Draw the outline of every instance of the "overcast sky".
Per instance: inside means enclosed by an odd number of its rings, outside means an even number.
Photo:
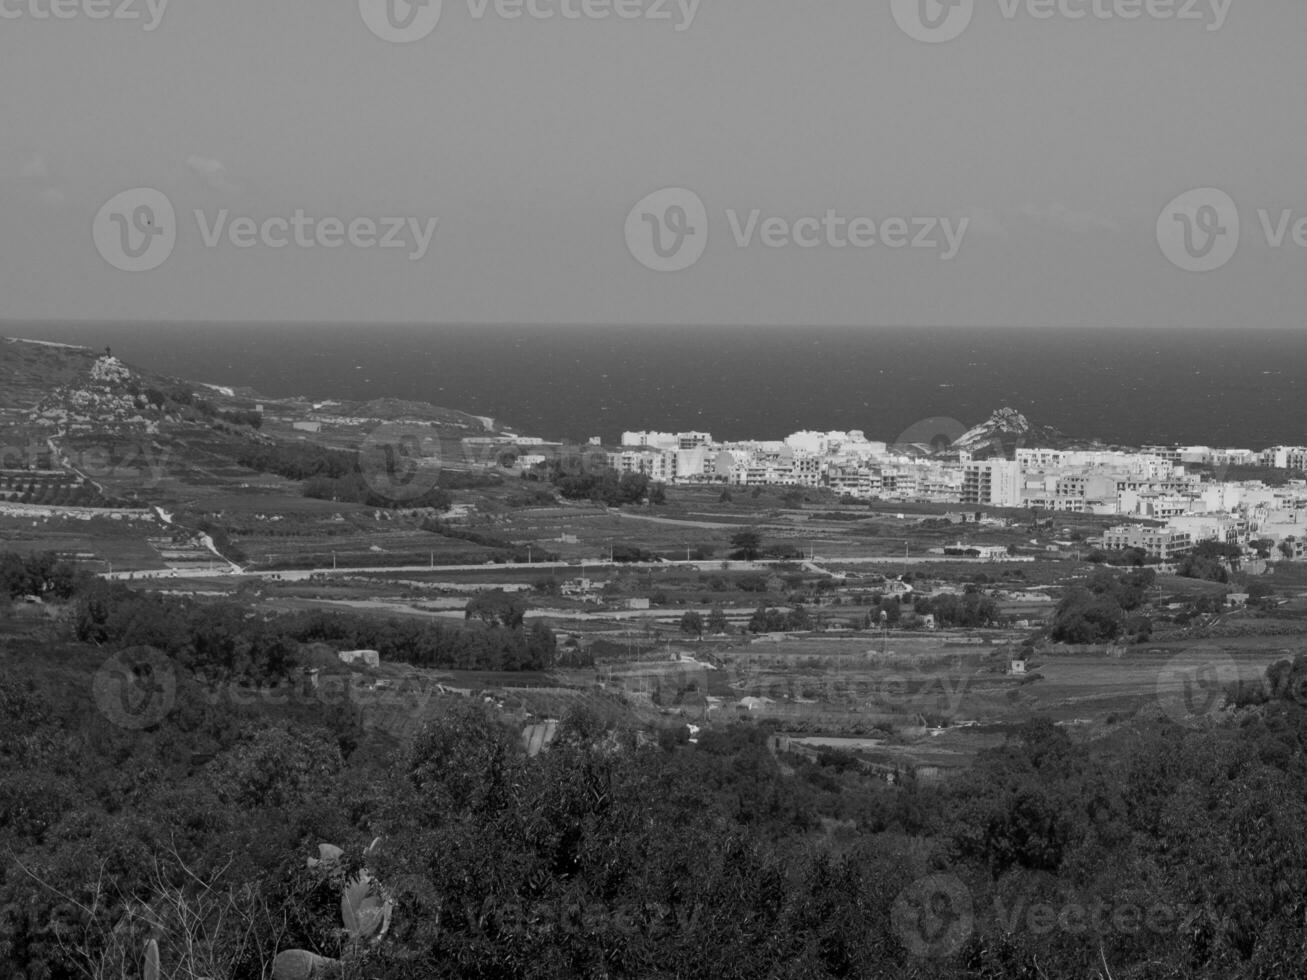
[[[192,0],[139,0],[65,0],[70,19],[43,17],[52,0],[0,1],[0,318],[616,323],[1298,327],[1307,297],[1307,258],[1283,212],[1307,219],[1307,3],[1292,0],[1064,0],[1065,12],[1044,0],[976,0],[972,20],[950,41],[915,39],[897,21],[889,0],[701,0],[621,0],[637,18],[505,18],[479,0],[444,0],[438,23],[423,39],[391,44],[373,32],[381,6],[362,10],[357,0]],[[104,204],[132,187],[157,190],[176,208],[176,247],[151,271],[122,272],[104,258],[91,231]],[[1231,195],[1241,226],[1238,249],[1210,272],[1185,271],[1166,258],[1157,227],[1183,229],[1185,218],[1163,212],[1178,194],[1210,186]],[[368,247],[367,225],[340,248],[303,247],[266,222],[299,211],[308,219],[370,219],[405,218],[400,248]],[[707,236],[703,254],[679,272],[650,270],[626,232],[651,234],[656,220],[674,245],[676,227]],[[870,236],[892,236],[899,217],[924,247],[834,247],[821,221],[802,223],[803,248],[766,219],[823,219],[831,211],[839,243],[856,217]],[[632,212],[638,201],[663,188],[687,188],[703,202],[704,216],[664,210]],[[1228,210],[1192,214],[1196,235],[1231,234]],[[238,249],[226,231],[238,217],[273,230]],[[968,13],[923,0],[951,33]],[[1269,245],[1259,210],[1283,233],[1283,248]],[[581,0],[537,0],[541,10],[581,9]],[[89,16],[125,3],[137,20]],[[430,17],[395,0],[396,16]],[[116,219],[131,242],[131,207]],[[1196,20],[1153,16],[1187,7]],[[226,211],[215,247],[203,240]],[[1137,20],[1108,16],[1148,6]],[[960,236],[950,258],[945,228]],[[425,253],[420,239],[438,221]]]

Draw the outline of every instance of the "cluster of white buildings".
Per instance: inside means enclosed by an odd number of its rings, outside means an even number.
[[[1125,525],[1110,532],[1106,547],[1139,547],[1160,557],[1171,557],[1206,539],[1239,544],[1253,538],[1297,541],[1307,530],[1307,483],[1272,487],[1256,481],[1227,481],[1221,477],[1228,467],[1258,466],[1286,470],[1307,469],[1307,448],[1281,446],[1261,451],[1199,447],[1146,447],[1138,451],[1017,449],[1013,459],[974,460],[965,450],[942,460],[911,447],[870,440],[859,430],[847,432],[797,432],[780,441],[716,442],[708,432],[625,432],[619,450],[608,452],[608,464],[618,471],[640,473],[666,483],[717,483],[733,486],[786,486],[824,488],[859,499],[984,505],[1072,514],[1117,515],[1165,525]]]

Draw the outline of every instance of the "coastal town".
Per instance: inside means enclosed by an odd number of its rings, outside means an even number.
[[[1264,449],[1193,446],[1055,448],[1022,446],[1022,436],[1034,429],[1021,414],[1008,408],[951,441],[889,443],[870,439],[861,431],[799,431],[779,440],[718,441],[708,432],[626,431],[617,447],[603,451],[606,465],[618,473],[641,475],[656,483],[689,487],[719,485],[727,490],[774,487],[827,491],[846,501],[925,503],[1031,511],[1052,516],[1094,515],[1121,517],[1121,523],[1106,530],[1100,543],[1108,551],[1139,549],[1152,559],[1169,560],[1206,541],[1236,546],[1267,542],[1288,559],[1302,558],[1307,541],[1307,446],[1276,446]],[[506,436],[468,440],[515,448],[519,467],[541,466],[568,449],[562,444]]]

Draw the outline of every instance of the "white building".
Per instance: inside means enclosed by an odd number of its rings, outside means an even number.
[[[1022,503],[1020,464],[1014,461],[992,460],[983,462],[966,464],[961,489],[961,504],[985,504],[1004,507],[1020,507]]]
[[[1164,560],[1172,559],[1191,549],[1194,543],[1188,532],[1169,527],[1155,527],[1140,525],[1124,525],[1107,530],[1103,538],[1103,547],[1110,550],[1133,548],[1142,549],[1147,555]]]

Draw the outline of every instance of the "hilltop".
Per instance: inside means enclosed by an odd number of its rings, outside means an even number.
[[[0,419],[15,410],[25,410],[34,406],[53,389],[71,384],[89,377],[98,354],[87,348],[0,337]]]
[[[288,421],[311,421],[314,417],[345,418],[362,422],[412,420],[465,433],[495,431],[495,420],[425,403],[386,398],[365,402],[310,401],[306,398],[270,398],[248,388],[230,387],[170,377],[144,370],[114,356],[112,351],[17,338],[0,338],[0,420],[46,422],[56,425],[138,422],[180,421],[187,414],[177,409],[200,403],[220,412],[264,410]]]
[[[975,459],[983,459],[1000,457],[1013,458],[1016,448],[1069,449],[1079,444],[1056,429],[1031,423],[1021,412],[1011,408],[1003,408],[996,411],[984,422],[970,430],[953,442],[950,450],[970,452]]]
[[[234,507],[258,505],[270,511],[321,510],[324,519],[370,499],[360,484],[357,453],[367,436],[383,423],[401,423],[416,427],[436,445],[500,431],[493,420],[421,402],[381,399],[368,402],[313,401],[307,398],[268,398],[253,390],[185,380],[148,371],[117,357],[115,351],[0,337],[0,426],[5,427],[0,503],[72,505],[88,500],[160,506],[197,529]],[[325,477],[311,494],[305,481]]]

